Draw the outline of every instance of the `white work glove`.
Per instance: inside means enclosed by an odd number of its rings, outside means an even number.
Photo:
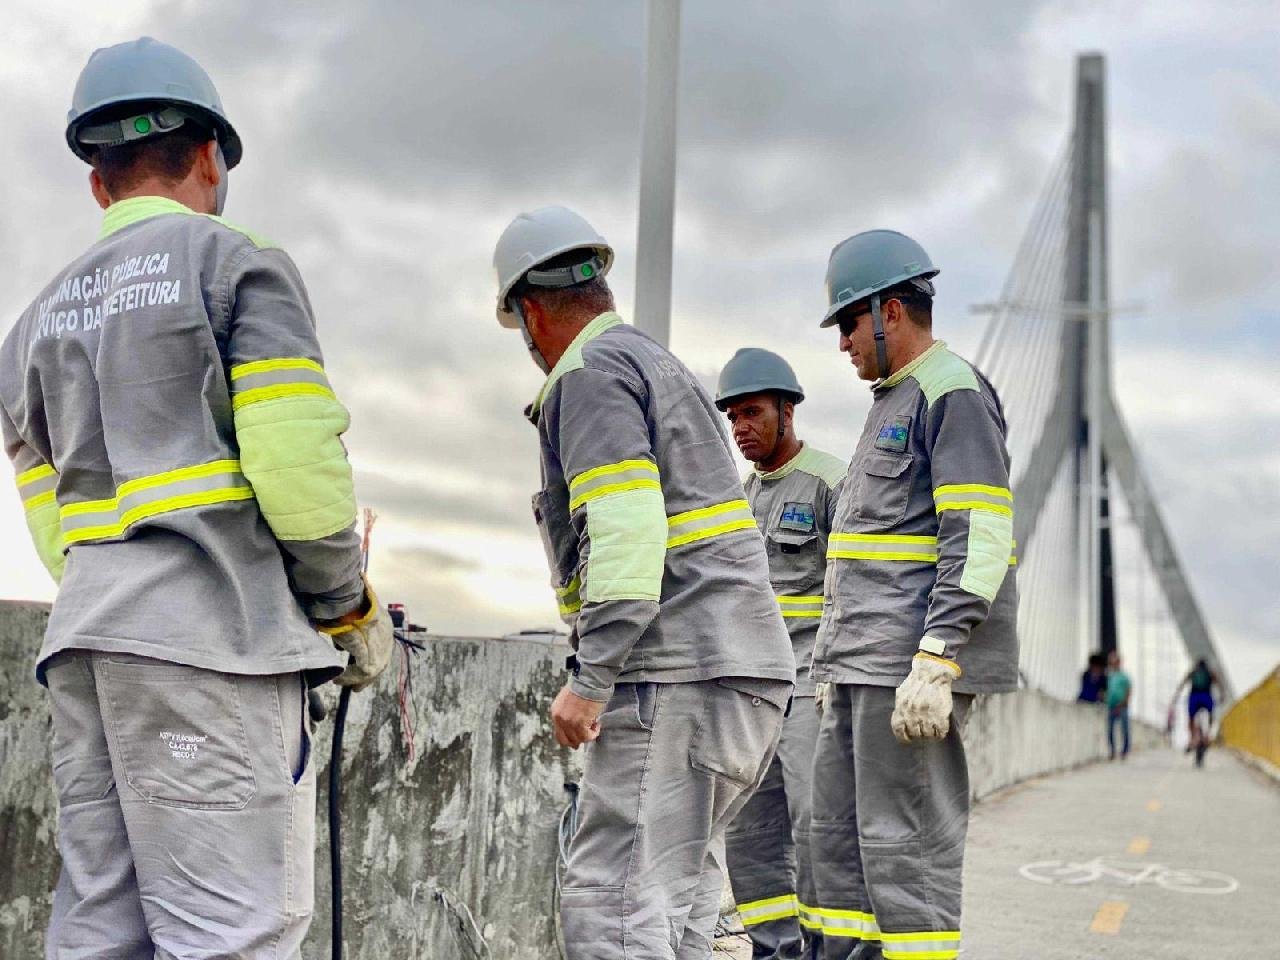
[[[911,672],[896,690],[895,707],[891,719],[891,728],[896,738],[903,743],[921,739],[942,739],[947,735],[952,709],[952,681],[960,676],[960,668],[953,661],[921,652],[913,657]]]
[[[822,715],[829,704],[831,693],[831,682],[824,682],[815,683],[815,694],[814,698],[815,708],[819,716]]]
[[[340,686],[348,686],[357,692],[372,683],[388,666],[395,643],[393,629],[389,616],[382,608],[371,586],[366,579],[363,612],[354,612],[337,621],[321,623],[316,628],[331,638],[335,645],[350,654],[347,668],[333,681]]]

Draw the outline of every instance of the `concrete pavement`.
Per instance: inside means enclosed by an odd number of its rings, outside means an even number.
[[[1011,787],[974,808],[966,857],[963,960],[1201,960],[1205,958],[1280,958],[1280,788],[1221,749],[1209,751],[1203,770],[1196,770],[1189,755],[1161,748],[1136,754],[1124,762],[1105,763]]]
[[[1095,764],[1075,771],[1028,781],[996,794],[974,807],[966,857],[962,960],[1206,960],[1226,957],[1280,960],[1280,786],[1220,749],[1210,750],[1203,770],[1194,769],[1191,757],[1165,748],[1133,754],[1127,761]],[[717,941],[718,955],[747,960],[751,950],[742,938]]]

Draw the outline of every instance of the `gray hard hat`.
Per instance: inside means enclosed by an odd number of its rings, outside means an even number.
[[[933,297],[935,291],[930,280],[940,272],[920,245],[909,237],[893,230],[877,229],[853,235],[836,246],[830,256],[826,278],[829,305],[820,327],[829,327],[836,323],[836,314],[846,307],[904,282],[911,281],[923,293]]]
[[[792,368],[782,356],[760,348],[743,348],[738,350],[721,371],[715,401],[717,408],[724,412],[730,402],[736,398],[756,393],[775,392],[783,394],[793,402],[798,403],[804,400],[804,393]]]
[[[228,169],[235,167],[242,158],[242,143],[227,117],[214,84],[198,63],[182,51],[147,36],[94,51],[76,83],[65,136],[72,151],[85,162],[91,162],[93,151],[98,147],[135,141],[175,130],[189,120],[209,128],[221,147]]]

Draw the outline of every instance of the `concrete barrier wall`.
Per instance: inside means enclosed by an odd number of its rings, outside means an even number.
[[[1034,690],[1021,690],[1015,693],[978,697],[963,732],[970,775],[971,794],[976,801],[1014,783],[1043,774],[1070,769],[1108,757],[1106,738],[1106,710],[1102,705],[1061,701]],[[1153,727],[1131,720],[1131,748],[1144,749],[1163,744],[1163,735]]]
[[[506,960],[548,960],[555,953],[552,903],[557,824],[567,798],[563,784],[579,778],[578,755],[557,748],[546,729],[546,713],[561,683],[564,649],[522,640],[485,640],[430,637],[414,660],[412,717],[417,730],[416,755],[411,762],[404,747],[394,666],[375,691],[354,696],[345,738],[343,806],[347,957],[352,960],[500,957]],[[48,760],[49,722],[44,691],[33,682],[32,666],[48,614],[40,605],[0,602],[0,913],[0,956],[8,960],[38,960],[58,866],[54,838],[56,814]],[[1106,755],[1102,709],[1066,703],[1027,691],[979,699],[965,728],[974,797],[979,798],[1018,780],[1086,763]],[[329,898],[325,778],[332,722],[324,722],[315,745],[321,783],[317,855],[316,915],[306,957],[328,956]],[[468,909],[490,951],[472,950]],[[1156,742],[1155,731],[1134,725],[1136,747]],[[331,707],[337,693],[326,688]]]

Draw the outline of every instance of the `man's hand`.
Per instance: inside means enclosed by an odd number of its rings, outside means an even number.
[[[905,743],[920,739],[943,739],[948,733],[952,708],[951,684],[960,674],[960,668],[951,661],[924,653],[913,656],[911,672],[897,689],[891,723],[892,732],[900,742]]]
[[[317,624],[317,629],[331,638],[335,645],[349,653],[349,661],[345,671],[333,681],[340,686],[348,686],[357,691],[371,684],[386,668],[390,661],[395,641],[390,618],[381,607],[374,591],[366,579],[364,603],[354,611],[337,620]]]
[[[605,707],[605,703],[591,700],[578,696],[566,685],[556,697],[550,712],[555,738],[560,745],[576,749],[583,744],[597,739],[600,734],[599,717]]]

